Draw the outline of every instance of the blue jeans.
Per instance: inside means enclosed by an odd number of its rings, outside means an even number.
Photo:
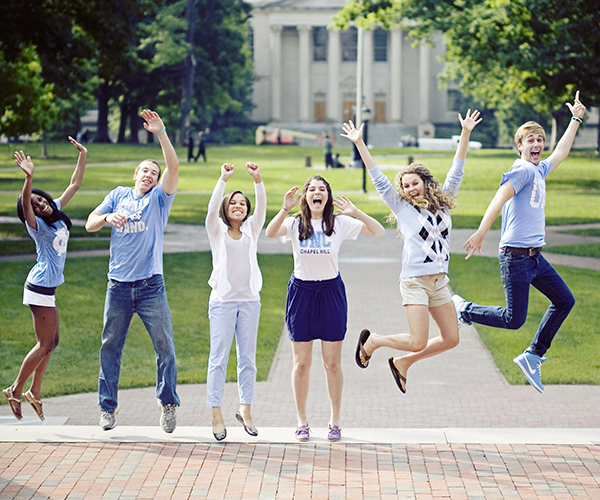
[[[257,337],[261,305],[260,301],[244,302],[221,302],[211,301],[209,305],[210,335],[210,351],[207,375],[207,395],[206,404],[212,407],[220,407],[225,385],[228,360],[234,334],[236,342],[238,391],[241,404],[248,405],[253,404],[257,369],[256,364],[256,357]]]
[[[164,404],[181,404],[176,391],[177,372],[171,315],[162,275],[155,275],[147,279],[130,282],[120,282],[109,278],[107,289],[100,356],[99,391],[99,406],[106,411],[114,411],[118,403],[118,384],[120,373],[122,352],[133,314],[137,313],[143,322],[151,338],[156,355],[157,371],[157,398]]]
[[[478,305],[472,302],[467,304],[462,314],[463,318],[472,322],[498,328],[513,329],[519,329],[525,322],[528,308],[529,288],[531,284],[552,302],[543,317],[533,341],[527,350],[542,357],[550,347],[553,338],[575,304],[575,299],[565,282],[556,271],[540,253],[536,256],[520,255],[501,250],[499,257],[501,276],[505,291],[506,307],[488,306]]]

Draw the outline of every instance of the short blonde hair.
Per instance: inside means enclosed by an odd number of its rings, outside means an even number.
[[[545,142],[546,139],[546,135],[544,130],[542,126],[536,122],[532,121],[529,121],[520,126],[515,133],[514,138],[514,145],[518,148],[524,138],[531,134],[540,134],[543,138]]]

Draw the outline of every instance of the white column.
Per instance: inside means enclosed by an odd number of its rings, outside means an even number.
[[[310,41],[311,27],[304,25],[296,27],[299,35],[299,116],[301,122],[308,122],[310,118],[309,108],[310,104]]]
[[[327,120],[337,122],[341,121],[342,117],[340,93],[340,73],[341,53],[340,32],[335,30],[328,30],[328,49],[327,53],[328,63],[328,87],[326,107]]]
[[[281,121],[281,104],[282,68],[282,33],[283,27],[279,25],[271,25],[270,30],[271,69],[271,120],[276,121]]]
[[[423,44],[419,48],[419,93],[420,119],[421,123],[426,123],[430,121],[429,97],[430,97],[430,73],[429,69],[430,57],[430,48]]]
[[[369,107],[374,113],[374,100],[372,79],[373,71],[374,52],[373,31],[371,30],[365,30],[364,32],[363,45],[363,97],[364,95],[363,107]]]
[[[402,117],[402,93],[401,95],[402,84],[401,80],[402,76],[402,31],[396,28],[391,30],[390,53],[390,122],[400,122]]]

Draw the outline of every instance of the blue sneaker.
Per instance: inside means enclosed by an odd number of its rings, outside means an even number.
[[[453,301],[457,317],[460,324],[465,324],[470,325],[473,324],[462,317],[462,313],[466,307],[467,301],[458,295],[452,295],[452,301]]]
[[[542,393],[544,389],[541,380],[541,365],[548,359],[526,351],[513,359],[513,360],[522,373],[532,386],[538,391]]]

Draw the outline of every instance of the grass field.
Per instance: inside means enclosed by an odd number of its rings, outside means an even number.
[[[563,254],[579,256],[596,258],[600,258],[600,243],[590,243],[586,244],[566,245],[560,245],[549,247],[545,247],[544,250],[546,252]]]
[[[44,381],[43,392],[46,396],[97,390],[98,362],[106,285],[107,257],[69,259],[65,269],[66,282],[56,290],[60,316],[60,344],[52,358]],[[207,310],[209,290],[207,282],[211,269],[210,252],[178,254],[165,254],[164,261],[166,286],[172,313],[180,383],[205,383],[209,346],[209,336]],[[30,310],[21,303],[24,278],[32,265],[32,261],[22,262],[4,262],[0,267],[0,294],[2,334],[0,338],[0,388],[10,385],[16,376],[22,360],[35,342]],[[258,380],[266,380],[282,329],[286,287],[292,267],[291,255],[268,255],[269,265],[264,265],[267,256],[259,256],[264,281],[257,353]],[[134,316],[124,351],[120,387],[138,387],[155,385],[156,380],[155,355],[148,335],[139,318]],[[230,360],[227,380],[235,380],[235,355],[233,350]]]
[[[548,384],[600,384],[600,337],[597,332],[600,321],[600,309],[597,304],[600,293],[600,273],[585,269],[556,266],[557,270],[571,289],[577,301],[574,308],[557,334],[547,355],[549,360],[543,366],[543,383]],[[525,325],[517,331],[497,329],[476,324],[478,333],[493,357],[496,364],[511,385],[527,383],[511,360],[529,346],[549,302],[543,295],[531,286],[529,311]],[[500,280],[499,264],[497,258],[474,257],[468,261],[458,255],[450,260],[449,276],[453,291],[466,299],[484,305],[505,305],[504,290]]]

